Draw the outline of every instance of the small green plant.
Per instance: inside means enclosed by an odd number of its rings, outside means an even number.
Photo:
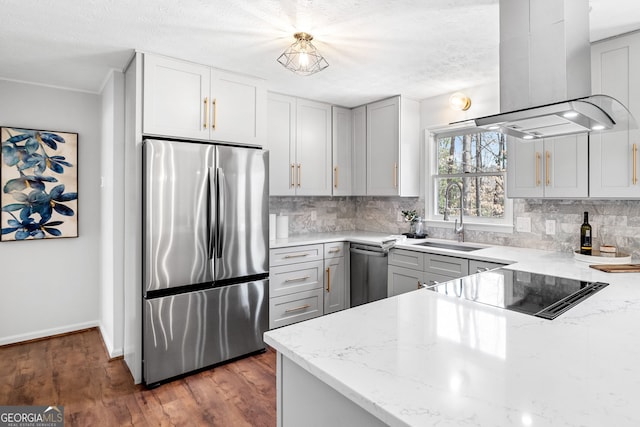
[[[418,221],[417,211],[415,210],[402,210],[401,212],[405,220],[405,221],[413,223],[414,222]]]

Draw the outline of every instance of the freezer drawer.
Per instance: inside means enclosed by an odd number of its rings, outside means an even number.
[[[143,366],[145,384],[150,385],[186,373],[259,350],[264,349],[263,334],[268,329],[268,279],[158,298],[144,300],[144,329]]]

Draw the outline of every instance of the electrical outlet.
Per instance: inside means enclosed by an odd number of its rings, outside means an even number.
[[[316,221],[317,219],[317,214],[315,210],[314,210],[312,211],[311,212],[311,221]]]
[[[527,217],[517,217],[516,220],[516,231],[519,232],[531,232],[531,218]]]
[[[545,226],[546,234],[549,235],[555,235],[556,233],[556,221],[554,220],[546,220],[545,222]]]

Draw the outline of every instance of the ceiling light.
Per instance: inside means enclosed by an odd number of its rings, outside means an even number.
[[[450,107],[455,110],[461,111],[465,111],[469,109],[471,105],[471,99],[464,94],[460,92],[456,92],[450,96],[449,101]]]
[[[313,36],[304,32],[299,32],[294,34],[295,42],[279,56],[277,60],[286,68],[299,75],[310,75],[320,71],[328,67],[328,63],[311,42]]]

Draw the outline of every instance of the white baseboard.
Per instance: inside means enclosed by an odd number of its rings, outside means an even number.
[[[110,359],[117,357],[123,356],[124,352],[123,348],[113,348],[113,341],[111,337],[106,334],[106,329],[100,324],[98,327],[102,337],[103,342],[107,350]]]
[[[90,322],[86,322],[55,328],[48,329],[22,334],[5,337],[0,337],[0,345],[13,344],[36,339],[44,338],[57,335],[81,330],[100,326],[97,321],[92,321]]]

